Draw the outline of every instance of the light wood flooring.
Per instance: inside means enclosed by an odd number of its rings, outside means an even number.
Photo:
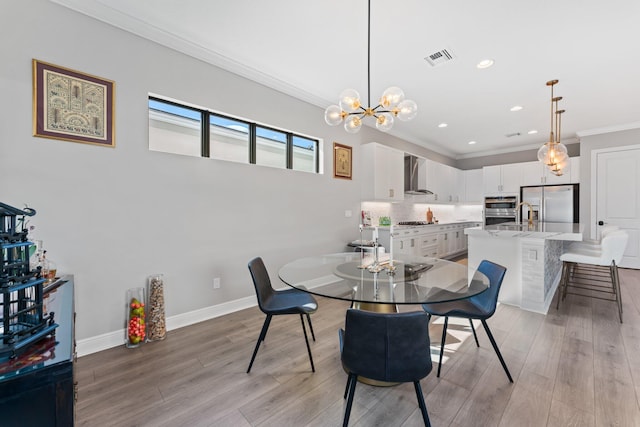
[[[256,307],[169,332],[165,340],[146,344],[137,349],[116,348],[79,358],[76,367],[76,379],[79,385],[76,420],[79,426],[339,426],[343,417],[346,376],[340,365],[337,331],[343,324],[347,302],[319,298],[319,310],[312,318],[317,340],[311,345],[317,372],[311,371],[298,316],[276,316],[250,374],[245,372],[264,318]],[[441,378],[435,377],[441,322],[437,318],[431,326],[433,372],[421,382],[433,427],[535,426],[560,427],[640,426],[640,271],[620,269],[624,307],[624,324],[619,323],[615,304],[570,295],[557,312],[554,303],[546,317],[501,304],[489,323],[515,382],[510,384],[481,326],[477,327],[481,347],[477,349],[467,323],[451,324]],[[423,426],[412,383],[390,387],[375,387],[358,383],[350,426]],[[417,307],[404,307],[402,311],[413,310]]]

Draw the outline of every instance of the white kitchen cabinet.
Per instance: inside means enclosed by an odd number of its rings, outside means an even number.
[[[464,170],[462,174],[464,178],[464,202],[471,203],[479,203],[483,201],[483,169],[474,169],[472,170]]]
[[[426,173],[425,175],[426,179],[425,188],[433,192],[428,201],[439,203],[457,203],[462,201],[464,193],[464,176],[461,170],[450,166],[426,159],[425,165]]]
[[[506,193],[515,194],[519,193],[521,182],[521,168],[520,164],[504,164],[506,165],[489,166],[483,167],[483,185],[485,194],[501,194]]]
[[[400,201],[404,200],[404,152],[392,148],[378,143],[369,143],[361,146],[362,157],[362,199],[367,200],[394,201]]]
[[[571,171],[573,162],[570,160],[563,171],[563,174],[559,176],[555,175],[546,165],[538,161],[531,162],[519,163],[522,168],[522,186],[543,185],[555,185],[573,183]]]
[[[420,236],[423,230],[418,227],[414,228],[401,229],[396,232],[394,230],[394,236],[393,247],[394,253],[413,255],[420,255]]]
[[[571,169],[570,173],[571,177],[571,183],[580,183],[580,157],[572,157],[571,159],[570,157]]]
[[[418,239],[419,245],[419,256],[433,257],[438,258],[439,246],[438,233],[427,233],[419,235]]]

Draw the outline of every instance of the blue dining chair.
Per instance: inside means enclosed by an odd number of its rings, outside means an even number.
[[[260,346],[264,340],[272,318],[275,315],[299,314],[311,365],[313,373],[315,371],[313,360],[303,316],[306,316],[313,339],[315,342],[315,336],[309,315],[317,310],[318,306],[317,302],[313,296],[303,291],[296,289],[274,290],[271,284],[269,276],[263,261],[259,256],[250,261],[248,266],[254,285],[260,310],[267,315],[253,353],[247,372],[249,374]]]
[[[387,313],[378,313],[348,308],[346,315],[345,328],[339,331],[341,346],[341,358],[343,367],[348,374],[347,385],[344,396],[348,398],[344,416],[343,427],[348,426],[349,419],[358,377],[363,377],[371,380],[394,383],[413,382],[418,402],[423,418],[425,426],[431,426],[420,383],[432,370],[429,336],[429,319],[425,312]]]
[[[468,319],[472,329],[476,344],[479,347],[477,335],[473,324],[473,320],[480,320],[496,353],[503,368],[510,382],[514,382],[486,321],[490,317],[495,313],[499,291],[506,272],[506,268],[502,266],[483,259],[477,270],[485,275],[489,280],[489,288],[483,292],[470,298],[441,303],[427,303],[422,305],[425,312],[429,315],[429,320],[433,316],[440,316],[445,318],[442,336],[437,377],[440,377],[443,353],[445,344],[449,317],[464,318]]]

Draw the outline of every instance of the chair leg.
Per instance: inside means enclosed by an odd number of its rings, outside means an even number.
[[[347,383],[346,385],[344,394],[343,399],[346,399],[348,395],[349,390],[351,383],[352,378],[350,374],[349,374],[347,379]]]
[[[315,369],[311,351],[309,343],[303,316],[304,315],[300,314],[300,318],[304,335],[305,340],[311,365],[312,369],[312,372],[315,372]]]
[[[475,329],[473,323],[472,319],[469,319],[469,322],[474,336],[477,347],[479,347],[479,343]]]
[[[248,368],[246,372],[249,373],[251,369],[258,351],[260,345],[264,340],[271,321],[272,315],[267,315],[264,322],[258,339],[255,348]]]
[[[348,384],[349,388],[347,404],[345,411],[345,414],[343,423],[343,427],[347,427],[348,425],[351,410],[357,382],[357,376],[353,374],[349,374]]]
[[[623,323],[622,316],[623,311],[622,304],[619,279],[618,268],[613,260],[611,268],[611,276],[613,291],[615,295],[618,308],[620,323]]]
[[[445,319],[442,336],[441,341],[441,347],[440,351],[438,369],[437,373],[437,377],[440,377],[441,368],[442,364],[443,353],[445,345],[446,337],[446,333],[448,325],[448,317],[445,317]]]
[[[414,384],[415,389],[418,402],[423,417],[424,423],[426,427],[430,427],[431,426],[427,411],[426,404],[425,406],[424,398],[420,383],[419,381],[415,381]]]
[[[561,297],[562,297],[563,301],[566,294],[564,291],[566,289],[569,273],[569,268],[567,262],[563,262],[561,275],[560,282],[558,288],[558,292],[556,308],[558,311]]]
[[[311,316],[307,313],[306,315],[310,331],[312,335],[313,341],[315,342],[316,340],[313,328],[310,317]]]
[[[513,380],[509,371],[496,343],[494,338],[485,319],[481,319],[481,321],[487,334],[494,349],[497,355],[504,370],[507,375],[510,382],[513,383]]]

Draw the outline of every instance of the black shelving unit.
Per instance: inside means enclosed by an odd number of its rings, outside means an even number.
[[[41,276],[41,268],[30,270],[29,259],[30,248],[34,244],[28,240],[28,231],[25,226],[25,217],[35,215],[35,210],[28,208],[23,210],[4,204],[0,202],[0,248],[2,256],[0,260],[0,312],[1,316],[0,347],[0,359],[9,358],[14,358],[29,345],[49,335],[54,335],[57,325],[54,321],[54,313],[43,313],[43,285],[46,279]]]

